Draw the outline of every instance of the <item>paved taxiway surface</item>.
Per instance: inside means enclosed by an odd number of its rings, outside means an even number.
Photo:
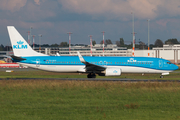
[[[128,79],[122,78],[115,79],[109,78],[102,78],[104,79],[96,78],[0,78],[0,80],[55,80],[70,81],[107,81],[111,82],[109,81],[120,82],[180,82],[180,80],[152,80],[140,79],[142,80],[136,79],[130,79],[126,78]]]
[[[180,80],[156,80],[140,79],[142,80],[136,79],[120,78],[102,78],[104,79],[98,78],[0,78],[0,80],[62,80],[77,81],[112,81],[127,82],[180,82]],[[37,69],[27,68],[0,68],[0,71],[12,70],[15,71],[38,71]],[[179,74],[180,72],[178,70]],[[177,71],[175,71],[176,72],[177,74]]]

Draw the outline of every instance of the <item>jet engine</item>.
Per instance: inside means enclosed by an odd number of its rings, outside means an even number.
[[[103,76],[120,76],[121,74],[121,69],[119,68],[105,68],[107,69],[98,75]]]

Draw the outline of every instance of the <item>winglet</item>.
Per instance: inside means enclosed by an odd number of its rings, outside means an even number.
[[[78,56],[81,62],[84,63],[85,63],[85,61],[83,57],[81,55],[79,51],[77,51]]]

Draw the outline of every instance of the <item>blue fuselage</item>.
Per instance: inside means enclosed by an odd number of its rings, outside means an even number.
[[[164,59],[159,58],[143,57],[107,57],[109,56],[104,57],[84,56],[83,58],[88,62],[96,65],[108,67],[117,67],[121,69],[123,71],[121,72],[140,73],[138,72],[143,73],[157,73],[170,72],[179,68],[177,66],[173,64],[169,61]],[[21,64],[26,65],[30,67],[51,71],[62,72],[64,68],[64,72],[68,72],[68,69],[67,71],[66,67],[71,68],[73,68],[69,70],[69,72],[80,72],[79,68],[80,69],[84,68],[86,66],[82,63],[81,63],[78,56],[37,56],[33,57],[21,57],[26,59],[27,60],[17,61],[15,61]],[[56,65],[56,68],[52,68],[50,67],[55,67]],[[47,65],[49,68],[49,70],[48,70]],[[76,68],[77,66],[77,70]]]

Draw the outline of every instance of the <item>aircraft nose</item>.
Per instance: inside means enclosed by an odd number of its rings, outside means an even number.
[[[176,70],[180,68],[176,65],[173,66],[174,70]]]

